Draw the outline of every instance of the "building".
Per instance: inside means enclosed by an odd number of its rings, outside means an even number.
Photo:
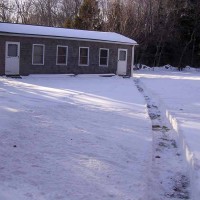
[[[104,32],[90,31],[70,29],[49,27],[7,23],[0,23],[0,75],[18,75],[41,74],[63,74],[72,73],[77,74],[90,73],[115,73],[119,75],[130,75],[134,60],[134,46],[138,44],[133,40],[119,34],[110,32]]]

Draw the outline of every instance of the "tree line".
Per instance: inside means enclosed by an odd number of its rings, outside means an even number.
[[[136,63],[145,64],[151,66],[160,66],[168,64],[181,68],[187,65],[200,68],[200,0],[97,0],[12,0],[0,0],[0,22],[8,22],[49,26],[71,28],[87,30],[110,31],[120,33],[137,41],[139,45],[136,49]]]

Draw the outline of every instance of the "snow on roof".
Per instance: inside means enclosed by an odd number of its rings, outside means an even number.
[[[106,42],[121,43],[132,45],[136,45],[138,43],[137,42],[129,38],[119,34],[111,32],[88,31],[84,30],[80,30],[63,28],[48,27],[42,26],[28,25],[20,24],[4,23],[0,23],[0,33],[20,34],[27,35],[35,36],[58,37],[74,39],[87,40],[94,40]]]

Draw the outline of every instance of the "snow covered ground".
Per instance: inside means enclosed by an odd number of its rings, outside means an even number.
[[[139,79],[146,91],[150,93],[152,97],[158,100],[160,108],[166,111],[166,114],[172,125],[178,134],[180,143],[182,146],[186,161],[188,164],[188,169],[190,173],[190,178],[192,190],[192,200],[198,200],[200,196],[200,74],[197,70],[187,67],[185,71],[181,72],[176,72],[173,68],[168,70],[160,68],[153,71],[148,69],[135,72],[134,77]]]
[[[108,200],[112,199],[119,200],[146,200],[149,192],[149,168],[151,161],[152,140],[151,123],[146,110],[145,100],[136,88],[132,79],[125,79],[118,77],[109,78],[88,76],[69,77],[65,75],[41,76],[37,75],[14,79],[0,77],[0,200]],[[183,100],[181,105],[183,117],[189,105]],[[198,113],[192,117],[198,120]],[[197,101],[193,106],[200,107]],[[187,127],[191,129],[189,121]],[[198,124],[194,123],[195,127],[198,128]]]

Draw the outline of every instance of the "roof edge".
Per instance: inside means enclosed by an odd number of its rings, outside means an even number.
[[[0,35],[14,36],[29,37],[33,37],[37,38],[41,37],[42,38],[54,39],[58,39],[67,40],[65,39],[71,40],[88,41],[95,42],[93,41],[97,42],[101,42],[117,44],[128,45],[134,46],[139,44],[137,43],[131,43],[115,41],[105,40],[95,39],[85,38],[71,37],[55,36],[48,35],[32,34],[27,34],[17,33],[5,32],[1,32],[0,30]]]

